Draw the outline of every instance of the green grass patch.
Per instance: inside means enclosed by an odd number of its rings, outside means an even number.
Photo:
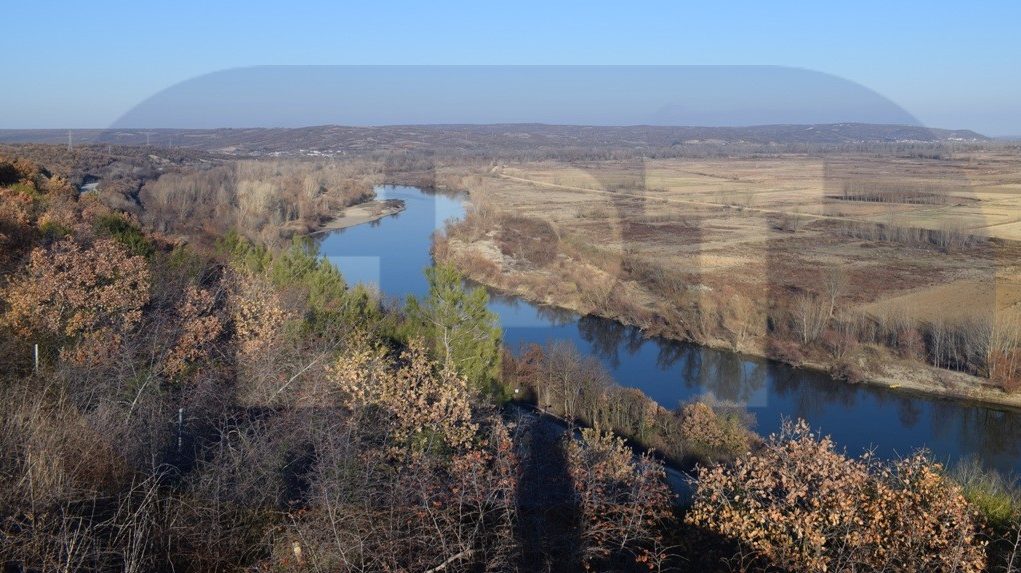
[[[124,217],[116,213],[100,216],[95,225],[97,233],[111,237],[125,247],[134,255],[149,258],[155,253],[155,248],[152,243],[141,230]]]

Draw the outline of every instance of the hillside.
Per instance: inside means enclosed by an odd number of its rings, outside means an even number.
[[[763,441],[749,431],[750,416],[730,405],[696,401],[669,411],[634,389],[617,386],[598,362],[565,345],[532,346],[516,356],[507,351],[485,290],[466,286],[452,266],[427,269],[428,293],[396,309],[367,288],[349,285],[311,242],[299,240],[272,250],[226,231],[212,247],[177,242],[106,204],[100,193],[82,193],[52,168],[20,157],[0,158],[0,538],[0,561],[11,571],[342,571],[726,571],[740,559],[753,571],[819,572],[850,561],[871,572],[893,562],[903,571],[977,571],[1013,560],[1015,551],[998,540],[1016,538],[1017,495],[994,490],[996,475],[980,473],[961,484],[922,454],[894,463],[848,457],[802,422],[785,424],[780,434]],[[222,179],[272,182],[251,206],[240,199],[218,218],[230,221],[232,210],[257,218],[264,230],[294,222],[276,211],[311,160],[242,161]],[[177,206],[210,198],[231,205],[246,186],[213,195],[183,173],[150,191]],[[691,499],[678,501],[667,487],[664,460],[694,471]],[[325,172],[296,189],[358,191],[341,183],[363,172]],[[789,483],[814,485],[790,503]],[[791,544],[791,530],[806,530],[808,542]],[[587,427],[577,433],[566,431],[562,421]],[[177,189],[195,189],[194,197],[173,195]]]
[[[344,155],[396,150],[430,149],[439,152],[510,152],[580,148],[592,150],[628,149],[659,149],[701,144],[803,145],[840,145],[870,143],[889,143],[986,142],[989,138],[969,130],[932,129],[918,126],[842,123],[821,125],[768,125],[744,127],[578,126],[530,124],[351,127],[330,125],[296,128],[200,129],[71,130],[72,141],[79,144],[142,145],[182,148],[235,155],[300,154]],[[68,130],[0,130],[0,143],[30,143],[67,144]]]

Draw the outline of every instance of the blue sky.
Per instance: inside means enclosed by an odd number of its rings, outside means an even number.
[[[265,64],[762,64],[809,68],[858,82],[901,105],[924,124],[935,127],[970,128],[992,135],[1021,134],[1021,44],[1017,29],[1021,16],[1021,2],[882,2],[824,3],[788,2],[639,3],[561,2],[436,2],[428,3],[254,2],[50,2],[11,2],[2,9],[6,25],[0,37],[0,53],[5,54],[5,80],[0,90],[0,128],[53,127],[106,127],[139,101],[171,85],[214,70]]]

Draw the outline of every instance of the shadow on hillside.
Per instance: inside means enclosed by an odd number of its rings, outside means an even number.
[[[576,503],[573,482],[569,473],[564,441],[567,430],[555,421],[542,416],[527,414],[521,417],[522,434],[519,447],[523,471],[518,484],[518,513],[517,536],[521,550],[519,571],[576,571],[581,569],[578,552],[579,509]]]

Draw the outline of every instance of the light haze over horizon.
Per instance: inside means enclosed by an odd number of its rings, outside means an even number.
[[[370,126],[390,125],[531,124],[598,126],[738,126],[787,124],[868,123],[919,125],[919,121],[893,102],[855,83],[822,73],[774,66],[260,66],[212,73],[181,83],[148,98],[115,121],[112,129],[149,128],[212,128],[297,127],[319,125]]]
[[[141,102],[167,88],[214,71],[257,65],[332,64],[501,64],[772,65],[818,71],[865,87],[901,107],[924,126],[953,129],[970,129],[992,136],[1021,134],[1021,75],[1017,74],[1019,47],[1015,27],[1021,19],[1021,3],[1001,1],[967,7],[954,2],[898,3],[867,1],[850,6],[739,2],[724,9],[675,3],[644,3],[627,7],[614,3],[560,3],[520,2],[511,7],[462,2],[430,5],[396,2],[376,6],[319,2],[297,4],[181,2],[173,5],[155,6],[101,0],[82,4],[44,0],[5,7],[6,20],[27,24],[8,27],[0,41],[4,53],[11,54],[8,79],[0,93],[0,128],[107,128]]]

